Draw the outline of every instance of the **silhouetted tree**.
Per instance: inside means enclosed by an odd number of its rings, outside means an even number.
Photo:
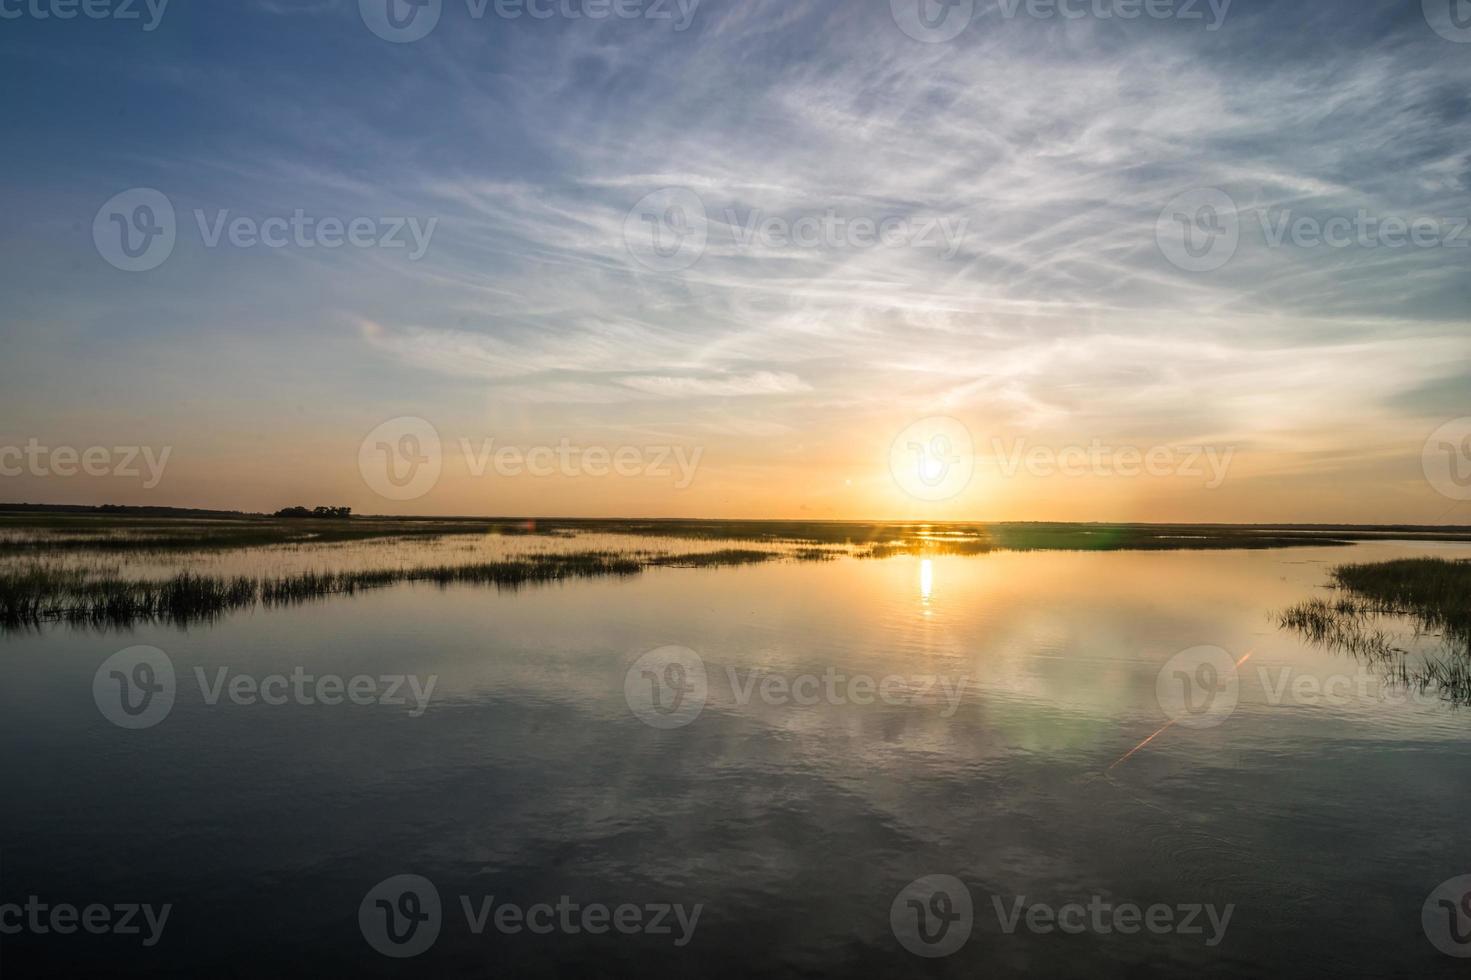
[[[311,510],[301,506],[294,506],[277,511],[273,516],[280,518],[346,519],[351,516],[351,507],[318,506]]]

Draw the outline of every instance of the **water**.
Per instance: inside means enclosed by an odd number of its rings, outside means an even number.
[[[7,681],[0,689],[0,902],[172,905],[157,945],[138,935],[0,935],[4,977],[106,972],[179,976],[321,972],[355,975],[581,976],[620,973],[1078,977],[1208,975],[1450,976],[1465,964],[1436,951],[1421,924],[1422,905],[1440,883],[1469,872],[1471,712],[1371,685],[1329,698],[1311,691],[1335,675],[1357,686],[1357,664],[1278,629],[1272,613],[1318,593],[1333,563],[1425,554],[1471,557],[1464,545],[1381,543],[1258,552],[1031,553],[672,570],[519,591],[407,586],[293,607],[229,615],[212,626],[98,631],[57,626],[0,637]],[[220,674],[437,677],[427,705],[205,702],[195,668],[213,685]],[[1119,762],[1167,721],[1156,678],[1175,654],[1205,644],[1242,659],[1238,707],[1213,727],[1172,726]],[[109,656],[138,644],[163,649],[178,675],[174,706],[156,726],[128,731],[106,720],[93,697],[94,674]],[[407,873],[430,880],[443,904],[437,939],[414,960],[376,953],[359,924],[359,907],[379,882]],[[1089,904],[1232,908],[1222,935],[1201,911],[1198,933],[1005,930],[1016,906]],[[969,938],[950,956],[922,960],[896,938],[890,907],[913,880],[943,874],[962,882],[975,908]],[[641,654],[671,645],[697,652],[709,677],[705,708],[684,727],[660,729],[639,720],[641,671],[627,694],[625,677]],[[490,896],[501,905],[579,904],[550,934],[471,929],[461,898],[476,915]],[[701,909],[691,931],[667,914],[668,933],[588,933],[580,909],[637,905],[642,929],[664,905]]]

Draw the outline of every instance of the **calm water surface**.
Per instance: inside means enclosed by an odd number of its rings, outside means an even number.
[[[159,944],[118,936],[0,936],[0,969],[6,977],[98,972],[238,976],[313,971],[358,975],[569,976],[621,973],[1080,977],[1209,975],[1464,976],[1467,963],[1439,954],[1422,930],[1421,905],[1442,881],[1471,872],[1471,711],[1370,687],[1330,699],[1292,694],[1359,666],[1278,629],[1273,612],[1319,593],[1333,563],[1414,555],[1471,556],[1468,546],[1382,542],[1351,547],[1254,552],[1034,553],[650,571],[631,579],[587,581],[517,592],[408,586],[296,607],[230,615],[212,626],[95,631],[58,626],[0,637],[6,682],[0,689],[0,902],[173,904]],[[530,906],[565,896],[578,903],[702,906],[687,944],[670,935],[471,932],[460,899]],[[194,670],[263,676],[280,673],[438,677],[424,713],[412,706],[206,703]],[[1224,935],[1199,934],[1007,932],[994,905],[1089,903],[1235,906]],[[1117,762],[1168,721],[1156,691],[1160,670],[1175,654],[1204,644],[1242,658],[1238,708],[1212,728],[1170,727],[1121,763]],[[161,724],[132,732],[108,722],[93,699],[93,676],[110,655],[137,644],[163,649],[178,672],[177,700]],[[379,882],[404,873],[431,880],[444,904],[439,938],[417,959],[393,960],[372,950],[359,926],[359,905]],[[948,958],[919,959],[895,938],[890,906],[908,884],[930,874],[963,881],[975,908],[969,940]],[[625,677],[641,654],[673,644],[698,653],[708,672],[708,703],[687,726],[648,726],[630,708]],[[836,698],[800,679],[890,679],[887,698],[838,682]]]

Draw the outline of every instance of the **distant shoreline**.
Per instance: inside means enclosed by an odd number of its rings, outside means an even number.
[[[0,632],[56,621],[124,626],[138,621],[163,620],[184,624],[247,608],[282,605],[407,583],[492,586],[501,590],[580,579],[635,576],[654,568],[708,568],[781,562],[982,556],[1006,552],[1167,552],[1349,547],[1369,540],[1471,541],[1471,531],[1446,529],[1236,526],[1021,523],[850,522],[385,518],[353,517],[324,508],[300,514],[215,516],[220,512],[32,507],[0,515],[0,594]],[[369,542],[390,549],[371,566],[321,567],[276,574],[202,574],[184,561],[167,562],[164,558],[261,548],[335,546]],[[395,562],[392,547],[459,537],[473,542],[433,564]],[[124,575],[117,566],[124,555],[144,556],[155,565],[173,565],[171,574]],[[457,557],[489,539],[522,539],[521,553],[487,553],[465,561]],[[552,540],[586,540],[579,550],[546,549]]]
[[[1229,529],[1248,531],[1285,531],[1381,534],[1402,533],[1471,535],[1471,525],[1314,523],[1292,522],[1241,523],[1217,522],[1053,521],[995,521],[763,518],[692,518],[645,516],[609,517],[572,517],[512,515],[392,515],[356,514],[336,520],[469,523],[484,522],[489,524],[538,522],[591,526],[630,522],[693,526],[778,526],[864,527],[879,526],[908,527],[920,525],[939,527],[1083,527]],[[272,513],[180,507],[105,504],[95,505],[0,503],[0,519],[7,515],[57,515],[261,521],[277,520]]]

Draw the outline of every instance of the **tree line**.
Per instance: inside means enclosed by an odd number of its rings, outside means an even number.
[[[277,511],[273,516],[280,518],[318,518],[339,519],[351,517],[351,507],[318,506],[312,509],[301,506],[294,506]]]

